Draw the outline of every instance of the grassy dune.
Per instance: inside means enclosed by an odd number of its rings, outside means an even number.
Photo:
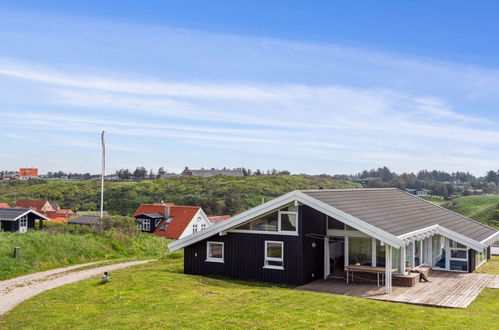
[[[128,237],[111,232],[101,236],[89,233],[84,234],[70,233],[59,233],[55,234],[44,231],[30,231],[25,234],[0,232],[0,281],[9,278],[28,273],[32,273],[49,269],[98,260],[125,258],[140,258],[157,257],[167,253],[167,241],[153,235],[140,233],[132,237]],[[18,260],[12,257],[14,247],[21,247],[21,255]]]
[[[394,328],[415,329],[434,328],[457,329],[496,329],[499,309],[499,290],[485,289],[468,309],[446,309],[376,301],[338,295],[300,291],[268,284],[236,281],[187,275],[182,274],[182,262],[181,255],[174,254],[157,262],[113,272],[110,284],[100,285],[98,278],[72,284],[46,292],[22,304],[0,320],[0,329],[36,328],[41,329],[76,328],[127,329],[147,328],[158,329],[199,328],[208,329],[273,328],[366,328],[389,329]],[[493,271],[499,271],[497,262]]]
[[[463,196],[445,204],[446,207],[456,212],[488,225],[499,229],[499,196]]]

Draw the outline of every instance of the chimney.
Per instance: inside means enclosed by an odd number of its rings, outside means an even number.
[[[165,202],[164,204],[165,210],[164,214],[165,212],[165,219],[168,219],[170,216],[170,206],[168,206]]]

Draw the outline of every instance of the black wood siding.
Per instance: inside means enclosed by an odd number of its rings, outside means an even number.
[[[186,274],[224,276],[237,279],[259,281],[295,285],[300,285],[318,278],[323,278],[324,256],[323,239],[311,238],[306,234],[325,234],[326,227],[325,216],[318,212],[306,206],[300,206],[299,211],[298,236],[267,234],[239,233],[228,233],[224,236],[216,235],[185,248],[184,253],[184,270]],[[264,264],[265,241],[279,241],[284,243],[284,270],[268,269],[263,268]],[[208,241],[224,242],[224,263],[206,262]]]

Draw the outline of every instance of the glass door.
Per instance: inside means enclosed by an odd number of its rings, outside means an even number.
[[[345,264],[345,258],[344,254],[345,250],[345,238],[339,236],[329,237],[330,261],[330,272],[331,276],[335,277],[339,277],[343,278],[344,274]]]

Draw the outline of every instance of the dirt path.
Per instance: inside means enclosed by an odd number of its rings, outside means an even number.
[[[66,267],[27,275],[3,281],[0,281],[0,315],[4,314],[12,309],[20,303],[40,293],[60,286],[90,278],[96,276],[101,276],[106,271],[110,272],[115,270],[146,263],[152,260],[141,260],[108,265],[99,267],[81,270],[77,270],[77,268],[99,264],[101,262],[95,262]]]

